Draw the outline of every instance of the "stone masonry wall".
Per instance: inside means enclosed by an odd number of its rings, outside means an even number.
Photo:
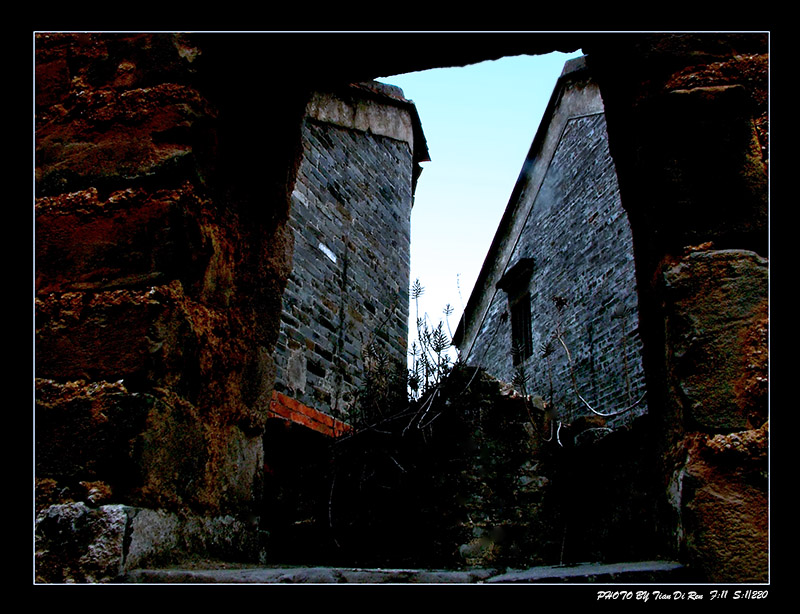
[[[175,34],[43,34],[36,36],[35,369],[36,532],[37,580],[48,582],[108,580],[132,565],[205,553],[253,560],[260,553],[253,516],[261,496],[262,439],[272,388],[272,358],[282,293],[289,271],[291,240],[286,223],[291,167],[305,99],[295,94],[265,102],[261,110],[281,119],[269,129],[269,146],[255,152],[251,144],[266,136],[251,124],[245,132],[246,112],[230,113],[233,101],[226,86],[230,63],[194,37]],[[253,165],[261,164],[256,182]]]
[[[769,187],[769,35],[765,33],[666,35],[605,39],[584,49],[603,94],[611,146],[619,177],[621,196],[633,229],[639,293],[639,307],[650,415],[656,418],[659,437],[652,451],[663,481],[665,542],[676,556],[694,566],[710,582],[763,582],[770,579],[769,499]]]
[[[313,408],[346,417],[363,383],[362,377],[372,346],[395,362],[405,359],[408,321],[408,291],[413,159],[409,142],[359,129],[308,118],[303,125],[303,157],[292,199],[291,227],[295,237],[294,267],[285,292],[281,331],[274,355],[277,369],[276,389]]]
[[[571,380],[570,357],[580,394],[597,410],[608,414],[630,405],[642,396],[644,388],[631,231],[620,200],[614,165],[608,150],[603,113],[569,119],[509,262],[507,270],[522,258],[533,258],[534,264],[530,283],[533,355],[524,362],[528,391],[554,404],[559,419],[569,423],[581,416],[593,414],[578,399]],[[489,308],[470,359],[504,381],[513,381],[512,336],[507,293],[498,290]],[[643,402],[635,410],[610,421],[609,426],[646,411]],[[556,335],[559,331],[569,355]]]

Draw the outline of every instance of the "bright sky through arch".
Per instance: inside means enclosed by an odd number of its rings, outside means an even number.
[[[449,318],[450,330],[454,332],[467,302],[553,90],[567,60],[582,55],[577,53],[553,53],[541,56],[514,56],[458,68],[436,69],[386,77],[378,80],[401,87],[406,98],[413,100],[417,108],[432,160],[424,164],[417,188],[411,222],[411,282],[418,278],[426,290],[420,300],[420,315],[426,314],[432,327],[444,318],[443,310],[448,303],[454,310]],[[410,317],[410,339],[415,339],[415,310],[412,302]]]

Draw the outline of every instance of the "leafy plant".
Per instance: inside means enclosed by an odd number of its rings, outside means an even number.
[[[406,392],[407,378],[405,367],[400,361],[391,358],[380,344],[373,341],[365,345],[362,351],[363,357],[364,371],[362,377],[363,382],[356,394],[356,399],[350,420],[351,424],[357,429],[367,428],[379,422],[386,416],[407,405],[408,397]]]
[[[408,380],[411,397],[416,399],[438,385],[451,370],[454,365],[449,352],[452,346],[450,328],[448,318],[453,312],[453,308],[448,304],[443,311],[445,318],[434,327],[428,324],[427,315],[421,317],[419,311],[419,299],[424,293],[424,288],[418,279],[412,284],[411,295],[415,305],[417,341],[412,342],[410,353],[411,361]],[[448,331],[444,332],[446,324]]]

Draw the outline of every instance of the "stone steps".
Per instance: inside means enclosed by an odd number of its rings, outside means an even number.
[[[507,570],[479,569],[463,571],[333,567],[234,567],[230,566],[207,569],[139,569],[130,572],[121,580],[126,583],[164,584],[169,583],[224,584],[322,584],[345,583],[376,584],[473,584],[540,583],[544,584],[577,583],[611,583],[615,584],[650,583],[672,583],[690,581],[686,568],[678,563],[669,561],[641,561],[625,563],[599,564],[586,563],[568,566],[546,566],[520,570]]]

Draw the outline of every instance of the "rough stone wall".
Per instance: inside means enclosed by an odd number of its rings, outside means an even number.
[[[660,468],[666,518],[664,540],[674,554],[694,565],[710,581],[765,581],[769,578],[767,518],[769,514],[768,447],[768,140],[769,58],[767,34],[649,35],[593,42],[586,50],[603,95],[612,151],[619,176],[621,194],[633,231],[639,293],[640,322],[650,413],[659,421],[655,460]]]
[[[324,496],[324,519],[314,536],[318,549],[314,562],[398,567],[477,568],[524,568],[537,565],[573,564],[583,561],[634,561],[660,556],[654,491],[658,488],[651,465],[631,461],[652,445],[646,417],[640,418],[632,429],[621,429],[592,446],[572,445],[580,425],[572,424],[562,446],[550,435],[545,414],[509,386],[471,367],[458,366],[443,383],[439,393],[337,443]]]
[[[458,368],[444,383],[440,393],[387,417],[372,428],[357,432],[336,443],[325,498],[324,538],[317,543],[331,543],[330,555],[336,564],[402,567],[453,568],[471,566],[527,565],[536,562],[558,562],[558,531],[547,530],[558,513],[550,504],[547,454],[541,452],[542,442],[521,397],[491,378],[470,368]]]
[[[280,156],[265,155],[259,194],[252,191],[256,183],[231,179],[252,166],[236,163],[252,153],[237,146],[243,132],[232,126],[218,66],[191,38],[174,35],[41,34],[36,38],[36,348],[36,500],[40,513],[37,536],[38,577],[45,581],[98,580],[97,565],[86,570],[79,551],[105,551],[110,559],[102,567],[113,575],[129,562],[146,560],[134,552],[169,558],[212,548],[214,526],[226,526],[229,557],[253,557],[257,551],[252,523],[247,520],[260,496],[263,455],[261,436],[272,386],[272,349],[292,244],[284,223],[288,201],[274,200],[272,179],[291,177],[280,161],[291,160],[292,143],[273,133]],[[99,549],[91,531],[79,531],[94,516],[124,523],[115,548]],[[149,531],[132,520],[143,508],[173,514],[174,529]],[[185,527],[192,518],[229,519],[221,523],[198,521],[199,533]],[[282,126],[291,126],[292,116],[287,105]],[[261,194],[260,211],[249,205]],[[221,153],[230,167],[216,160]],[[76,509],[88,505],[91,515]]]
[[[324,111],[342,106],[313,100],[303,128],[303,157],[292,198],[291,227],[295,236],[293,268],[284,296],[281,332],[276,347],[276,389],[311,407],[346,418],[364,382],[365,370],[375,358],[374,350],[385,355],[389,361],[404,363],[408,325],[410,225],[414,163],[410,130],[383,130],[393,136],[377,135],[366,120],[363,126],[347,119],[353,116],[332,117]],[[409,110],[363,99],[357,101],[359,113],[395,118],[405,126],[409,124]]]
[[[674,539],[683,556],[711,579],[733,578],[751,582],[766,581],[769,568],[768,379],[768,260],[750,251],[703,249],[689,252],[663,272],[663,288],[666,305],[666,333],[670,350],[666,361],[669,377],[671,410],[682,435],[672,442],[664,458],[669,472],[670,502],[677,515],[678,528]]]
[[[508,238],[515,245],[505,267],[507,272],[523,258],[533,258],[533,271],[526,286],[530,293],[533,354],[518,367],[514,365],[512,331],[508,291],[498,290],[492,299],[470,353],[469,362],[486,368],[488,372],[504,381],[514,382],[516,369],[522,368],[527,376],[527,391],[549,401],[559,420],[569,423],[582,416],[592,415],[576,394],[573,375],[581,395],[598,411],[611,414],[634,404],[644,394],[644,377],[638,333],[638,310],[631,229],[620,199],[614,164],[608,149],[604,115],[598,112],[568,118],[551,157],[542,159],[548,169],[539,189],[522,197],[533,203],[515,205],[525,219],[518,234]],[[590,90],[600,100],[596,86],[584,79],[568,84],[562,98],[569,98],[573,89]],[[609,419],[608,427],[627,421],[647,410],[643,401],[634,410]]]

